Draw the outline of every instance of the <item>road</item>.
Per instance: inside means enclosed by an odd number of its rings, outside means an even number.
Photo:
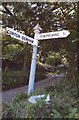
[[[27,93],[28,87],[29,86],[25,86],[21,87],[18,88],[14,89],[13,89],[0,93],[0,96],[2,93],[2,101],[5,102],[11,102],[16,95],[17,93],[22,92]],[[61,74],[59,75],[53,75],[48,78],[45,79],[41,81],[35,83],[35,89],[40,89],[45,87],[49,85],[56,84],[58,84],[59,83],[61,78],[65,76]]]

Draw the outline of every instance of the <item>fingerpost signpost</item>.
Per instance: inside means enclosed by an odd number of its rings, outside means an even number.
[[[56,31],[55,32],[41,33],[40,32],[42,29],[38,23],[33,29],[34,29],[34,34],[35,32],[34,38],[32,38],[28,36],[16,31],[16,30],[11,29],[13,28],[7,28],[9,27],[6,28],[7,32],[7,34],[14,38],[24,42],[28,42],[26,43],[33,45],[33,50],[32,59],[30,73],[29,80],[28,91],[28,95],[32,92],[33,94],[34,90],[34,84],[35,80],[36,66],[37,51],[38,45],[38,40],[43,40],[47,39],[45,40],[56,38],[63,38],[67,37],[70,33],[68,30]]]

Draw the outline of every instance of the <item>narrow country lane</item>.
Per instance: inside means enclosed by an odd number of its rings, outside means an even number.
[[[35,83],[35,89],[38,89],[43,88],[49,85],[56,84],[58,84],[59,83],[61,78],[65,76],[62,74],[58,75],[52,75],[49,77],[45,79]],[[16,95],[17,93],[22,92],[27,93],[28,87],[29,86],[24,86],[22,87],[18,87],[20,88],[13,89],[3,92],[2,93],[2,101],[4,102],[8,102],[12,101],[12,100]],[[1,94],[1,93],[0,92],[0,94]]]

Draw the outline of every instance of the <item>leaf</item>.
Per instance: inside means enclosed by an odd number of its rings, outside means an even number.
[[[72,118],[76,115],[77,109],[78,108],[73,108],[70,113],[68,117],[68,118]]]
[[[55,114],[53,114],[54,118],[60,118],[61,117],[60,113],[56,110],[54,109],[51,111]]]

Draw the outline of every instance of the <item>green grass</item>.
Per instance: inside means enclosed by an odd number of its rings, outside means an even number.
[[[74,118],[72,119],[77,118],[79,118],[79,111],[77,105],[77,104],[79,101],[77,97],[77,91],[76,87],[73,87],[66,82],[67,81],[63,79],[60,83],[59,85],[53,85],[49,86],[44,89],[36,90],[35,91],[33,94],[34,95],[44,94],[47,95],[49,94],[50,96],[50,100],[49,104],[46,104],[44,100],[45,99],[39,100],[38,100],[36,104],[32,104],[28,102],[28,100],[30,96],[28,96],[24,93],[19,93],[12,102],[13,103],[3,103],[3,118],[28,118],[28,119],[30,118],[34,120],[38,118],[42,119],[43,118],[49,118],[54,120],[56,118],[67,118],[69,119]]]

